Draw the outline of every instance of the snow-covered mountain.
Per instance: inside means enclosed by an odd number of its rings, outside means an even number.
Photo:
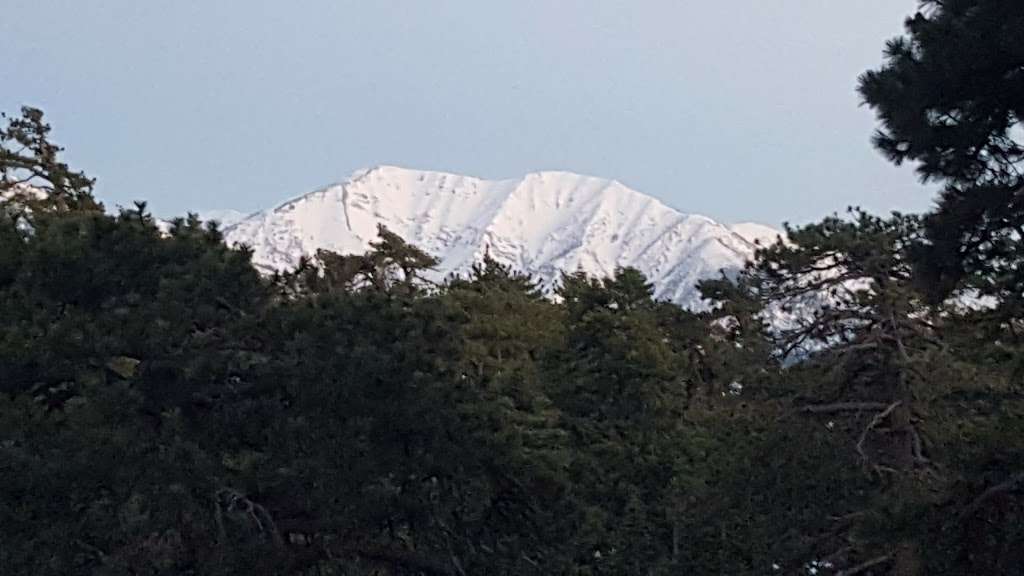
[[[437,276],[464,272],[488,251],[494,259],[538,276],[545,284],[552,285],[562,271],[582,270],[595,275],[611,275],[617,267],[632,266],[644,272],[656,287],[656,296],[690,307],[701,306],[695,283],[699,280],[738,270],[756,249],[755,240],[771,237],[775,232],[762,226],[745,226],[733,230],[706,217],[681,213],[615,181],[562,172],[538,172],[518,179],[495,181],[457,175],[384,166],[356,172],[345,182],[298,197],[272,209],[254,214],[225,229],[229,243],[244,243],[254,248],[254,262],[264,269],[281,270],[295,266],[300,258],[322,248],[342,253],[362,253],[376,237],[378,222],[441,260]]]
[[[781,238],[783,232],[778,229],[763,224],[752,222],[742,222],[730,226],[731,230],[745,239],[756,244],[760,247],[767,247],[773,244]]]
[[[248,214],[240,211],[229,209],[219,209],[215,210],[201,211],[197,214],[203,222],[216,221],[219,223],[222,229],[229,227],[246,218]]]

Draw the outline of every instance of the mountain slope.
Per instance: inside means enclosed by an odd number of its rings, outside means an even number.
[[[581,269],[596,275],[611,275],[617,267],[632,266],[644,272],[656,286],[656,295],[688,307],[701,304],[694,286],[696,280],[739,269],[756,248],[753,242],[706,217],[684,214],[614,181],[562,172],[538,172],[513,180],[494,181],[437,172],[418,171],[386,166],[356,172],[348,181],[296,198],[270,210],[254,214],[226,229],[228,242],[249,244],[254,250],[254,261],[265,269],[281,270],[294,266],[302,255],[324,248],[343,253],[362,253],[376,236],[378,222],[441,259],[438,277],[465,271],[488,251],[494,259],[537,275],[548,285],[556,281],[560,272]]]
[[[730,226],[730,230],[752,243],[756,244],[760,247],[766,247],[772,245],[779,239],[783,232],[775,228],[763,224],[752,222],[743,222],[734,224]]]
[[[246,218],[248,214],[240,211],[229,209],[221,209],[219,210],[200,211],[198,215],[201,220],[205,222],[213,221],[217,221],[220,225],[222,229],[229,227],[237,223]]]

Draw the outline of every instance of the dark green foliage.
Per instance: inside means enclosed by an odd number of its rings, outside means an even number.
[[[216,490],[220,456],[201,447],[209,423],[199,409],[212,396],[223,396],[225,383],[247,353],[229,328],[265,304],[268,292],[244,254],[227,249],[218,235],[200,228],[196,222],[177,222],[168,237],[162,236],[142,209],[112,217],[89,211],[35,214],[31,231],[4,237],[21,255],[0,295],[0,373],[2,377],[0,468],[3,472],[4,554],[18,555],[1,560],[23,573],[121,573],[132,570],[177,573],[207,552],[187,543],[210,538],[211,508],[205,496]]]
[[[1022,203],[1024,150],[1024,4],[1000,0],[924,1],[923,10],[905,23],[908,36],[889,42],[884,66],[861,77],[861,93],[883,123],[874,143],[894,162],[914,161],[923,178],[945,184],[935,210],[922,218],[924,238],[907,246],[904,259],[913,262],[912,284],[926,303],[912,307],[914,319],[927,321],[923,335],[935,352],[902,362],[918,382],[914,398],[919,407],[916,413],[935,472],[928,481],[914,482],[914,505],[901,507],[903,538],[916,531],[919,548],[928,547],[923,564],[929,573],[957,570],[961,573],[1016,573],[1022,550],[1020,546],[1019,426],[1022,376],[1020,331],[1024,310],[1022,295],[1024,207]]]
[[[554,357],[555,401],[571,434],[570,439],[577,455],[570,468],[581,514],[576,561],[587,574],[667,573],[682,566],[682,547],[687,546],[681,524],[689,506],[707,495],[708,471],[704,465],[715,445],[701,424],[688,416],[691,398],[703,384],[698,364],[700,337],[691,340],[689,332],[697,318],[653,300],[651,284],[635,269],[622,269],[612,278],[599,281],[580,274],[565,276],[559,292],[568,315],[564,349]]]
[[[92,181],[59,161],[40,111],[27,108],[0,136],[0,574],[570,575],[769,574],[1015,574],[1024,559],[1024,365],[1019,164],[1021,5],[1013,1],[930,2],[908,25],[909,38],[891,43],[885,67],[862,78],[862,93],[884,122],[875,143],[895,161],[919,161],[923,175],[949,183],[936,212],[922,216],[851,214],[787,230],[787,240],[762,249],[740,276],[701,283],[711,308],[697,314],[654,299],[652,287],[637,269],[620,269],[610,279],[567,274],[554,294],[488,256],[466,276],[431,282],[435,259],[384,228],[365,255],[320,252],[291,272],[261,278],[245,250],[225,247],[220,231],[189,216],[160,231],[143,204],[110,217],[91,196]],[[981,307],[962,294],[990,297]]]
[[[876,110],[883,125],[873,141],[893,162],[916,161],[921,177],[970,184],[1010,183],[1020,179],[1020,163],[1024,160],[1024,144],[1019,129],[1024,119],[1024,12],[1016,0],[927,0],[922,3],[922,10],[905,22],[907,36],[891,40],[885,49],[886,63],[881,69],[865,73],[861,78],[860,91],[866,102]]]
[[[907,36],[889,42],[884,66],[861,76],[860,91],[866,102],[875,109],[883,125],[874,138],[876,146],[894,162],[914,161],[922,178],[945,183],[936,211],[925,220],[931,245],[922,251],[922,273],[933,297],[944,298],[966,279],[974,288],[1008,298],[1004,306],[1008,314],[1020,315],[1019,290],[1020,233],[1024,226],[1024,205],[1021,200],[1024,175],[1024,10],[1016,0],[949,0],[923,2],[922,11],[906,21]],[[986,274],[993,267],[1000,267],[999,274]]]
[[[609,573],[678,563],[683,534],[674,516],[705,489],[698,465],[707,456],[709,441],[699,425],[680,420],[698,377],[690,363],[702,334],[693,316],[653,300],[644,277],[628,269],[606,283],[580,278],[566,282],[565,294],[578,288],[582,298],[561,306],[547,300],[532,280],[486,259],[468,278],[455,279],[427,294],[414,279],[432,261],[388,232],[360,261],[374,264],[339,282],[330,267],[346,258],[325,254],[300,272],[267,283],[252,269],[247,252],[226,249],[218,231],[191,218],[174,222],[164,235],[142,207],[113,217],[91,211],[39,212],[27,230],[8,220],[2,251],[10,266],[0,289],[0,371],[3,375],[1,464],[6,480],[2,487],[3,563],[17,573],[235,573],[440,574]]]
[[[294,296],[300,295],[342,293],[365,290],[409,296],[420,292],[427,283],[421,276],[437,264],[437,260],[388,230],[384,225],[378,225],[379,240],[372,242],[373,250],[365,254],[344,255],[325,250],[318,250],[315,259],[303,258],[296,270],[275,276],[277,284],[282,287],[282,294]]]
[[[50,125],[43,120],[43,112],[35,108],[23,107],[19,118],[9,118],[4,114],[0,114],[0,119],[7,120],[7,126],[0,129],[0,201],[4,201],[4,212],[11,216],[13,212],[32,211],[55,211],[98,210],[103,209],[92,196],[93,181],[80,172],[73,171],[57,157],[63,149],[49,141]]]

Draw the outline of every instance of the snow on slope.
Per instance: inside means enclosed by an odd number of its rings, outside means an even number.
[[[198,216],[203,222],[216,221],[220,224],[221,228],[227,228],[246,218],[248,214],[240,211],[229,209],[220,209],[216,210],[199,211]]]
[[[257,266],[280,271],[295,266],[300,258],[322,248],[342,253],[362,253],[376,237],[378,222],[441,260],[437,277],[464,272],[488,251],[497,260],[536,275],[550,287],[562,272],[582,269],[597,276],[611,275],[617,267],[632,266],[644,272],[656,287],[656,296],[688,307],[701,307],[694,283],[699,280],[738,270],[757,248],[753,242],[706,217],[681,213],[615,181],[562,172],[538,172],[515,180],[491,181],[459,175],[384,166],[356,172],[349,180],[297,198],[268,211],[256,213],[226,229],[227,242],[251,245]]]
[[[729,226],[732,231],[752,243],[756,244],[760,247],[767,247],[773,244],[779,239],[783,232],[775,228],[765,225],[753,222],[743,222]]]

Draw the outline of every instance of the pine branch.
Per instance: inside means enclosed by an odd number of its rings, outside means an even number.
[[[853,576],[881,564],[891,561],[893,557],[892,554],[886,554],[872,559],[850,568],[851,569],[842,570],[836,573],[836,576]]]
[[[866,440],[869,432],[882,422],[898,407],[903,403],[900,401],[896,401],[889,405],[883,410],[875,415],[862,432],[855,448],[865,463],[870,460],[869,459],[863,449],[863,445]]]
[[[810,405],[802,407],[800,411],[808,413],[819,414],[856,411],[879,410],[885,410],[889,405],[879,402],[841,402],[832,404],[818,405]]]

